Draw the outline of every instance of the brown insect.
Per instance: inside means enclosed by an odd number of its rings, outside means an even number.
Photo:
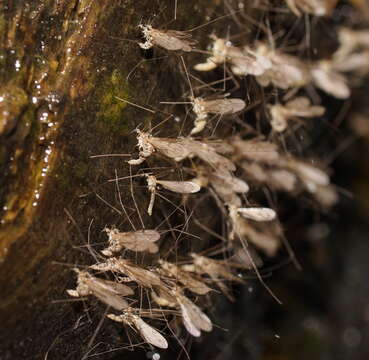
[[[347,84],[347,79],[340,73],[334,69],[334,62],[327,60],[318,61],[312,68],[311,72],[313,79],[315,85],[322,90],[331,95],[339,99],[345,99],[349,97],[351,92]]]
[[[286,130],[287,126],[288,120],[296,118],[309,118],[321,116],[325,113],[325,108],[321,106],[312,106],[309,99],[305,97],[297,97],[292,100],[288,101],[285,105],[278,104],[269,106],[269,110],[272,118],[271,125],[273,129],[277,132],[282,132]]]
[[[147,133],[137,130],[138,134],[139,159],[130,160],[128,164],[135,165],[140,164],[155,151],[157,151],[166,156],[178,162],[186,158],[191,158],[196,156],[207,163],[215,169],[227,171],[235,171],[236,168],[232,161],[217,153],[215,149],[210,145],[188,138],[178,138],[174,139],[168,138],[162,138],[154,137]]]
[[[230,41],[212,36],[213,41],[212,52],[212,56],[209,57],[205,63],[201,63],[194,66],[194,69],[198,71],[210,71],[216,68],[216,67],[225,63],[229,63],[232,72],[236,75],[240,76],[253,75],[257,76],[262,75],[265,71],[271,67],[271,60],[248,47],[244,47],[243,49],[233,46]]]
[[[257,162],[274,164],[280,157],[277,145],[273,143],[257,139],[249,140],[243,140],[237,137],[231,142],[235,149],[236,156],[248,159],[248,160]]]
[[[288,89],[294,87],[301,87],[306,85],[311,82],[311,75],[308,66],[296,57],[282,52],[278,50],[274,50],[268,47],[267,45],[260,43],[257,48],[257,52],[270,59],[272,64],[272,66],[259,76],[255,77],[261,86],[265,87],[271,84],[282,89]]]
[[[181,310],[182,318],[183,323],[186,329],[192,336],[197,337],[201,336],[201,330],[203,331],[210,332],[212,329],[212,323],[210,319],[203,313],[201,309],[185,296],[182,293],[179,289],[177,289],[172,291],[172,294],[175,298]]]
[[[203,295],[208,293],[213,289],[209,288],[204,282],[198,280],[191,275],[174,264],[163,260],[159,260],[159,263],[163,272],[169,276],[174,278],[184,285],[187,289],[196,294]]]
[[[309,14],[312,14],[318,16],[326,16],[330,14],[336,5],[338,0],[285,0],[287,4],[291,10],[295,15],[300,17],[302,14],[302,12]]]
[[[124,311],[122,315],[109,314],[106,316],[110,319],[115,321],[124,323],[131,327],[135,328],[140,334],[145,341],[150,344],[159,348],[165,349],[169,347],[166,339],[155,329],[149,325],[139,316],[129,311]]]
[[[310,192],[314,193],[319,186],[329,186],[330,180],[328,174],[322,170],[317,167],[312,165],[305,162],[294,159],[286,159],[285,166],[298,175],[305,185]]]
[[[179,31],[171,30],[161,30],[153,28],[151,25],[139,25],[142,31],[145,38],[145,43],[139,43],[139,46],[144,49],[149,49],[154,46],[158,46],[171,51],[181,50],[186,52],[190,52],[197,43],[188,32]]]
[[[196,253],[191,253],[193,260],[193,264],[183,265],[182,268],[187,271],[194,272],[201,275],[205,274],[209,275],[212,280],[230,300],[234,300],[228,289],[222,281],[225,280],[243,283],[244,281],[240,278],[234,275],[230,269],[231,266],[238,268],[242,268],[244,266],[237,264],[231,264],[230,262],[224,261],[216,260],[195,254]]]
[[[117,228],[110,229],[106,228],[105,230],[109,237],[108,241],[110,246],[101,252],[106,256],[112,256],[116,253],[120,252],[124,248],[134,251],[147,251],[151,253],[156,253],[158,250],[158,246],[154,243],[160,239],[160,234],[155,230],[141,230],[130,232],[120,232]]]
[[[201,187],[196,182],[188,181],[173,181],[157,180],[155,176],[151,175],[146,175],[147,179],[148,190],[151,192],[150,202],[148,208],[148,213],[151,217],[152,213],[155,199],[157,184],[161,185],[164,188],[173,192],[182,194],[186,194],[195,193],[201,190]]]
[[[275,219],[276,217],[276,213],[273,209],[262,207],[237,208],[233,206],[229,206],[229,210],[231,218],[232,217],[237,217],[238,214],[247,219],[264,222],[262,221],[271,221]]]
[[[234,114],[243,110],[246,105],[244,101],[240,99],[234,98],[209,99],[205,99],[198,97],[193,99],[193,110],[197,116],[194,123],[194,127],[191,131],[191,135],[201,132],[205,127],[207,122],[208,114],[226,115]]]
[[[73,270],[78,274],[77,283],[77,288],[74,290],[67,290],[67,292],[70,296],[77,297],[92,295],[94,296],[107,305],[112,307],[117,310],[123,310],[129,306],[126,300],[121,297],[124,296],[133,295],[134,293],[132,289],[126,285],[107,280],[100,279],[93,276],[86,271],[81,271],[77,269]]]
[[[108,258],[105,262],[97,264],[90,266],[91,269],[107,272],[105,271],[110,271],[127,275],[129,279],[122,279],[128,281],[133,281],[144,287],[151,287],[156,285],[158,286],[162,284],[160,277],[156,275],[153,271],[148,270],[131,264],[128,260],[115,258]]]

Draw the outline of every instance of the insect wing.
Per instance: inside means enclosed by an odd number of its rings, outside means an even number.
[[[187,318],[190,319],[190,323],[194,325],[195,328],[209,332],[212,330],[212,323],[208,317],[191,301],[185,297],[181,295],[178,299],[179,302],[182,310],[182,314],[185,313]]]
[[[94,278],[87,283],[92,294],[99,299],[99,300],[108,305],[119,311],[128,307],[129,307],[129,305],[127,301],[118,296],[114,290],[109,287],[105,286],[106,285],[102,286],[100,282],[94,280],[96,279]]]
[[[113,281],[100,279],[98,278],[93,278],[93,282],[97,284],[103,289],[105,289],[108,291],[114,292],[115,294],[123,296],[133,295],[134,291],[128,286]]]
[[[126,274],[139,283],[143,284],[145,286],[149,287],[155,285],[159,286],[160,284],[161,286],[161,281],[159,277],[152,272],[148,270],[132,266],[126,265],[125,264]]]
[[[187,146],[181,140],[183,139],[164,139],[152,137],[149,140],[152,145],[161,153],[164,155],[177,161],[179,161],[189,156],[191,152]]]
[[[276,213],[273,209],[267,208],[238,208],[237,211],[239,213],[245,218],[257,221],[271,221],[275,219],[276,217]]]
[[[149,325],[143,320],[138,316],[133,316],[132,320],[135,326],[142,336],[146,342],[159,348],[165,349],[168,348],[168,344],[165,338],[155,329]]]
[[[243,100],[234,98],[235,99],[229,99],[223,98],[225,99],[207,100],[203,101],[203,105],[205,110],[205,112],[209,113],[225,115],[226,114],[233,114],[240,111],[244,109],[246,105],[244,101]]]
[[[155,44],[169,50],[175,51],[176,50],[182,50],[188,52],[192,51],[192,46],[196,42],[191,40],[191,35],[184,32],[172,30],[167,30],[167,31],[152,29],[150,34],[153,39]]]
[[[182,314],[183,323],[186,329],[191,335],[195,337],[199,337],[201,334],[200,330],[198,329],[192,321],[190,314],[187,308],[184,304],[180,303],[181,310]]]
[[[157,183],[163,186],[164,188],[177,193],[181,193],[185,194],[190,193],[195,193],[201,190],[201,187],[197,183],[189,181],[159,181],[158,179]]]

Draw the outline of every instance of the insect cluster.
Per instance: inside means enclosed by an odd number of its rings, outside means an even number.
[[[345,73],[354,72],[366,73],[369,69],[369,45],[367,32],[342,28],[338,30],[340,46],[330,59],[307,61],[275,47],[273,43],[260,40],[241,46],[234,45],[229,38],[211,35],[210,50],[205,61],[192,66],[198,75],[221,68],[235,81],[251,77],[265,94],[263,99],[270,99],[272,93],[285,96],[274,96],[275,101],[264,104],[264,112],[270,131],[268,136],[240,119],[239,114],[248,111],[247,95],[238,98],[228,94],[214,98],[202,94],[194,96],[192,89],[189,104],[193,112],[194,124],[187,136],[173,137],[156,137],[151,130],[136,129],[138,154],[127,162],[132,169],[158,158],[177,170],[178,178],[162,179],[150,169],[150,165],[137,174],[145,181],[148,194],[147,214],[155,218],[155,199],[161,189],[178,195],[181,199],[176,208],[188,206],[191,211],[191,201],[206,194],[213,199],[224,219],[225,229],[220,235],[212,231],[220,241],[217,245],[217,251],[208,256],[190,250],[178,263],[176,258],[168,259],[158,250],[170,241],[175,248],[172,229],[164,231],[143,226],[133,231],[122,231],[114,227],[104,229],[108,237],[106,249],[101,250],[99,261],[84,270],[77,270],[77,286],[75,290],[68,290],[69,295],[76,297],[94,296],[113,310],[106,317],[134,329],[147,344],[163,349],[168,347],[168,335],[180,336],[180,322],[191,336],[199,337],[202,331],[210,332],[214,324],[201,308],[211,300],[209,296],[217,288],[232,301],[231,283],[245,283],[242,275],[249,270],[262,280],[257,269],[262,265],[262,257],[273,257],[281,247],[283,234],[276,207],[265,202],[259,205],[254,196],[258,189],[268,188],[276,192],[282,191],[296,197],[304,194],[310,196],[326,210],[337,202],[336,190],[331,184],[326,167],[289,153],[278,140],[277,134],[286,134],[295,122],[301,125],[303,119],[320,118],[325,115],[325,108],[317,101],[317,97],[310,97],[313,86],[338,99],[347,99],[351,93]],[[184,64],[183,56],[189,56],[198,49],[191,32],[156,29],[150,25],[140,25],[145,41],[138,45],[144,49],[159,47],[177,56],[179,67]],[[305,13],[320,16],[329,15],[335,6],[335,0],[304,1],[300,0],[286,0],[287,5],[298,17]],[[215,131],[210,116],[217,118],[219,123],[243,124],[239,132]],[[218,136],[193,137],[207,131]],[[137,301],[137,294],[147,294],[146,301]],[[163,321],[166,325],[157,330],[153,324]],[[145,253],[150,257],[148,262],[141,261]],[[224,254],[222,259],[213,254]],[[149,304],[145,310],[143,303]],[[104,273],[105,278],[97,277]]]

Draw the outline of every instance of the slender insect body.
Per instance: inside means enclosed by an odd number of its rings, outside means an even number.
[[[257,52],[271,60],[272,66],[262,74],[256,78],[260,85],[265,87],[271,85],[275,86],[282,89],[296,88],[304,86],[311,82],[311,75],[307,65],[296,57],[288,54],[283,53],[277,50],[273,50],[264,44],[260,43],[257,48]]]
[[[139,46],[144,49],[149,49],[154,46],[158,46],[167,50],[173,51],[180,50],[187,52],[191,52],[193,48],[196,44],[196,41],[192,40],[191,34],[182,31],[168,30],[161,30],[153,28],[151,25],[139,25],[143,33],[145,39],[145,43],[139,43]]]
[[[105,229],[109,237],[109,247],[101,251],[106,256],[112,256],[116,253],[120,252],[124,248],[134,251],[147,251],[151,253],[156,253],[158,250],[158,246],[154,243],[160,239],[160,234],[155,230],[142,230],[131,232],[121,232],[117,229]]]
[[[155,329],[146,323],[142,318],[137,315],[133,314],[127,311],[122,314],[123,315],[108,314],[107,317],[112,320],[124,323],[137,329],[137,330],[145,341],[150,344],[159,348],[165,349],[169,347],[166,339]]]
[[[307,184],[310,189],[314,189],[317,186],[328,186],[330,182],[329,176],[322,170],[312,165],[305,162],[289,159],[286,164],[287,167],[293,171]]]
[[[184,285],[187,289],[196,294],[200,295],[204,295],[210,292],[212,290],[203,282],[198,280],[189,274],[188,272],[184,271],[174,264],[161,260],[159,261],[162,270],[167,274],[174,278]]]
[[[236,168],[233,162],[227,158],[217,153],[215,149],[211,145],[189,138],[178,138],[174,139],[168,138],[162,138],[154,137],[137,129],[138,135],[138,143],[140,151],[139,154],[139,159],[128,162],[131,164],[140,164],[156,150],[158,152],[177,162],[181,161],[186,158],[197,157],[207,163],[215,169],[225,171],[235,171]]]
[[[350,90],[347,84],[347,79],[340,73],[335,70],[331,61],[325,60],[321,60],[315,64],[311,70],[312,77],[315,85],[319,88],[324,91],[328,94],[333,96],[339,99],[347,99],[350,95]]]
[[[234,98],[234,99],[225,98],[221,99],[205,99],[198,97],[193,99],[193,110],[197,116],[194,123],[194,127],[191,131],[191,135],[196,134],[202,131],[205,127],[207,122],[208,114],[225,115],[234,114],[241,111],[245,108],[246,104],[243,100]]]
[[[77,297],[92,295],[94,296],[107,305],[112,307],[117,310],[121,310],[126,308],[129,306],[126,300],[121,297],[124,296],[133,295],[133,290],[129,287],[125,285],[117,283],[107,280],[100,279],[93,276],[86,271],[81,271],[77,269],[74,269],[78,276],[77,282],[77,286],[76,290],[66,290],[70,296]]]
[[[194,69],[198,71],[210,71],[216,68],[216,67],[225,63],[229,63],[232,71],[235,75],[240,76],[253,75],[258,76],[262,75],[265,71],[271,67],[271,63],[269,59],[248,47],[240,48],[234,46],[228,41],[225,39],[214,37],[213,38],[212,54],[205,63],[201,63],[194,66]]]
[[[153,272],[131,264],[127,260],[115,258],[108,258],[105,262],[97,264],[90,266],[91,269],[107,272],[105,271],[110,271],[127,275],[131,281],[133,281],[144,287],[160,286],[162,283],[160,277]]]
[[[152,214],[155,198],[157,186],[159,184],[164,188],[173,192],[184,194],[188,194],[195,193],[201,190],[201,186],[197,183],[192,181],[175,181],[157,180],[155,176],[151,175],[146,175],[148,189],[151,194],[150,198],[150,202],[148,208],[148,213],[151,217]]]
[[[297,97],[292,100],[288,101],[285,105],[278,104],[269,106],[269,110],[272,118],[271,125],[273,129],[277,132],[282,132],[286,130],[288,121],[290,119],[302,117],[309,118],[321,116],[324,114],[325,110],[322,106],[312,106],[309,99],[305,97]]]
[[[256,140],[243,140],[239,138],[234,138],[231,143],[235,149],[235,153],[236,157],[246,158],[248,160],[255,162],[259,162],[269,164],[273,164],[277,162],[280,157],[277,145],[271,142],[264,141],[255,139]]]

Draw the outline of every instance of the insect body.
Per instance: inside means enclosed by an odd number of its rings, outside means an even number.
[[[173,139],[169,138],[162,138],[154,137],[147,133],[137,130],[138,134],[139,159],[136,159],[128,161],[129,164],[134,165],[141,164],[148,157],[152,155],[155,150],[166,156],[178,162],[186,158],[191,158],[196,156],[207,163],[215,169],[226,171],[235,171],[236,168],[232,161],[217,153],[215,149],[209,144],[189,138],[177,138]]]
[[[277,132],[283,132],[287,127],[287,123],[289,119],[301,117],[308,118],[322,116],[325,111],[324,107],[320,106],[312,106],[309,99],[305,97],[296,97],[295,99],[291,100],[284,105],[278,104],[269,106],[269,108],[272,119],[271,124],[273,129]]]
[[[270,59],[272,66],[259,76],[256,77],[259,84],[265,87],[271,84],[282,89],[288,89],[294,87],[299,87],[304,86],[311,82],[311,75],[308,66],[296,57],[282,52],[278,50],[274,50],[262,43],[260,43],[257,48],[258,53]]]
[[[124,259],[113,258],[109,258],[103,263],[95,264],[90,267],[95,270],[106,271],[110,271],[127,275],[130,281],[133,281],[145,287],[151,287],[155,285],[161,285],[161,279],[153,272],[131,264],[130,262]]]
[[[271,63],[269,59],[262,55],[254,51],[249,47],[245,47],[242,49],[234,46],[228,41],[225,39],[214,37],[213,38],[214,42],[212,48],[212,56],[209,57],[206,62],[195,65],[194,69],[198,71],[209,71],[215,69],[216,67],[225,63],[229,63],[232,72],[236,75],[240,76],[253,75],[258,76],[264,73],[264,71],[271,67]]]
[[[160,265],[162,270],[167,274],[172,277],[173,277],[181,283],[192,292],[200,295],[204,295],[210,292],[212,290],[206,284],[198,280],[188,273],[188,272],[181,269],[173,263],[167,262],[163,260],[159,260]]]
[[[178,50],[182,50],[186,52],[192,51],[193,47],[196,43],[196,41],[192,40],[190,34],[182,31],[168,30],[161,30],[153,28],[151,25],[138,25],[142,30],[145,39],[145,43],[139,43],[139,46],[144,49],[149,49],[156,45],[165,49],[173,51]]]
[[[154,243],[160,239],[160,234],[155,230],[142,230],[130,232],[121,232],[115,228],[111,229],[106,228],[105,231],[106,231],[109,237],[109,247],[101,251],[106,256],[113,256],[113,254],[119,252],[124,248],[134,251],[148,251],[151,253],[156,253],[158,250],[158,246]]]
[[[195,127],[191,131],[191,135],[196,134],[202,131],[206,125],[207,121],[208,114],[212,114],[223,115],[233,114],[243,110],[246,105],[244,101],[240,99],[228,99],[228,98],[209,100],[198,97],[193,99],[193,110],[197,116],[194,123]]]
[[[121,297],[124,296],[133,295],[133,290],[129,287],[123,284],[120,284],[112,281],[100,279],[93,276],[86,271],[81,271],[77,269],[73,270],[78,274],[77,285],[76,290],[66,290],[70,296],[77,297],[92,295],[96,297],[105,304],[110,306],[117,310],[121,310],[126,308],[129,306],[126,300]]]
[[[155,198],[157,184],[160,184],[164,188],[173,192],[184,194],[196,193],[202,189],[197,183],[190,181],[173,181],[157,180],[155,176],[151,175],[146,175],[148,188],[151,193],[150,204],[149,202],[148,213],[151,217],[152,214]]]
[[[169,347],[166,339],[155,329],[149,325],[139,316],[130,312],[131,311],[125,311],[122,315],[108,314],[107,317],[112,320],[124,323],[137,329],[137,330],[146,342],[159,348],[165,349]]]
[[[329,94],[339,99],[347,99],[350,95],[350,90],[347,84],[347,80],[344,76],[334,69],[332,61],[326,60],[321,60],[316,63],[313,67],[311,71],[314,83],[317,87]]]

